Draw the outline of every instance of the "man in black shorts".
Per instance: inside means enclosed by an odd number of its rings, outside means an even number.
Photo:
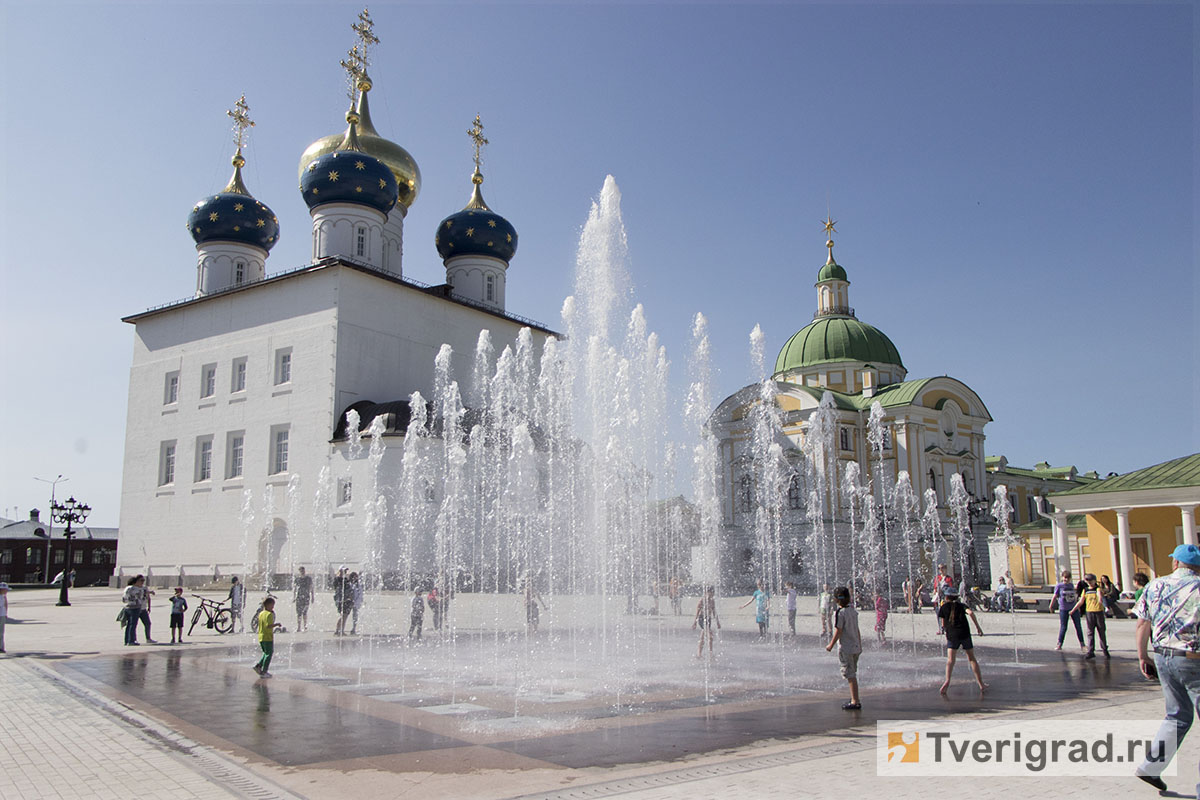
[[[945,695],[949,686],[959,647],[965,650],[971,668],[981,692],[987,687],[982,678],[980,668],[975,656],[969,623],[973,623],[979,635],[984,635],[973,611],[960,601],[957,587],[950,585],[943,590],[945,601],[938,610],[938,618],[947,638],[947,658],[944,684],[940,686],[940,694]]]

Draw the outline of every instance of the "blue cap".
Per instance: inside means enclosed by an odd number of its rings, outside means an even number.
[[[1184,564],[1192,566],[1200,566],[1200,547],[1190,544],[1181,544],[1175,548],[1171,555],[1172,559]]]

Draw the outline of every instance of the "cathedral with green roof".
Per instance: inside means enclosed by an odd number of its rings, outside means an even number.
[[[942,517],[948,522],[947,496],[952,475],[959,474],[971,498],[981,500],[989,494],[984,454],[985,426],[992,419],[982,399],[968,385],[947,375],[910,379],[898,347],[886,333],[860,319],[850,303],[848,271],[834,258],[834,220],[825,220],[827,258],[816,274],[816,308],[812,321],[790,336],[778,353],[771,377],[771,395],[783,427],[785,457],[800,464],[812,417],[824,399],[833,416],[832,443],[841,476],[850,463],[857,463],[862,478],[893,485],[899,472],[907,472],[918,498],[931,489],[936,493]],[[711,428],[718,437],[722,463],[720,492],[722,511],[723,572],[734,580],[748,582],[762,556],[753,540],[757,471],[752,428],[753,412],[764,396],[762,384],[750,384],[724,400],[711,417]],[[949,535],[940,556],[960,563],[980,581],[989,579],[987,535],[992,531],[981,523],[969,552],[955,553]],[[786,504],[797,518],[783,521],[785,541],[804,543],[813,520],[798,518],[811,487],[803,486],[803,469],[793,470]],[[803,545],[786,546],[780,557],[785,574],[802,586],[814,583],[816,574]],[[825,489],[825,517],[834,523],[847,517],[848,504],[840,491]],[[875,403],[882,408],[883,450],[873,449],[867,439],[868,418]]]

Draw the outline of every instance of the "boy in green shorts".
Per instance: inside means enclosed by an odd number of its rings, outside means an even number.
[[[274,632],[282,626],[276,622],[274,613],[275,599],[268,596],[263,602],[263,609],[258,616],[258,636],[263,655],[253,668],[263,679],[272,677],[268,670],[273,654],[273,640]]]

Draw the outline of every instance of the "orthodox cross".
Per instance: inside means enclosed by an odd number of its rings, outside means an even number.
[[[474,121],[472,128],[467,131],[474,144],[474,160],[476,171],[480,170],[482,158],[481,157],[481,150],[483,146],[489,144],[489,140],[483,136],[483,128],[479,114],[477,114]]]

